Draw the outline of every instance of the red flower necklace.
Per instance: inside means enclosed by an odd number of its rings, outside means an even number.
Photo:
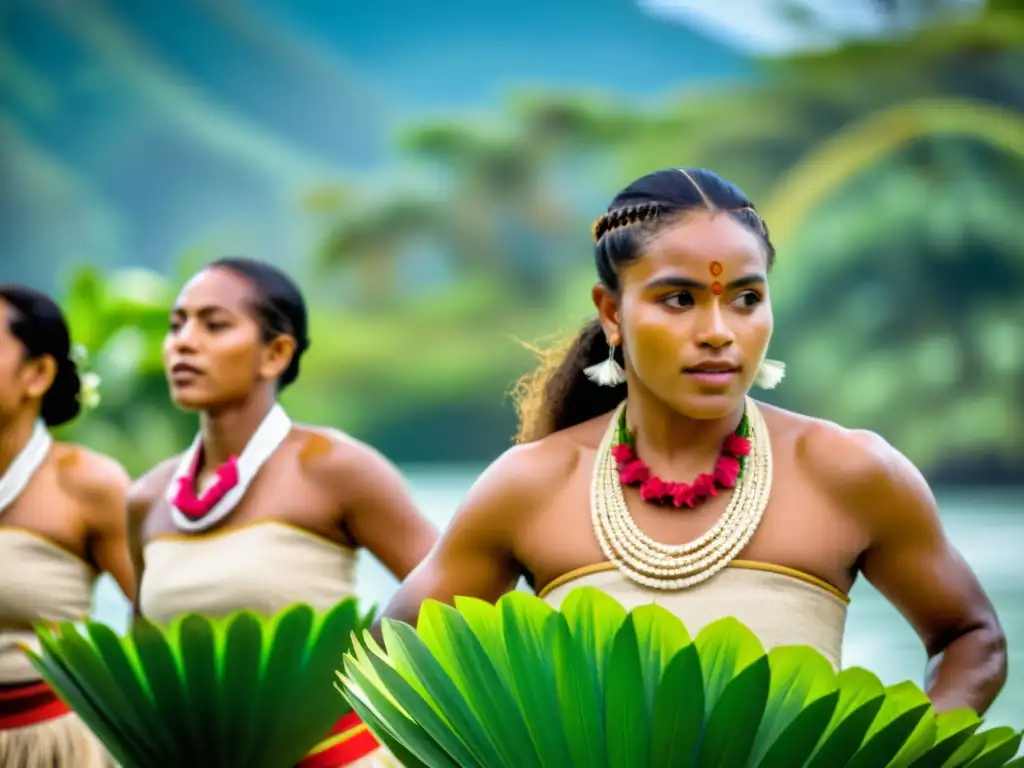
[[[617,430],[616,444],[612,449],[612,455],[617,464],[620,480],[623,486],[639,487],[642,499],[647,502],[667,506],[695,508],[709,498],[717,496],[719,489],[734,488],[743,471],[746,457],[750,454],[749,423],[745,414],[734,433],[725,438],[713,472],[700,474],[691,484],[666,481],[653,475],[648,466],[636,456],[634,436],[626,425],[626,410],[622,409]]]
[[[172,501],[173,505],[191,520],[198,521],[211,511],[214,506],[223,499],[228,492],[239,484],[238,460],[236,456],[230,457],[226,463],[218,467],[215,472],[216,479],[213,485],[200,496],[196,494],[196,483],[199,463],[202,453],[201,449],[196,451],[188,472],[178,479],[178,485]]]

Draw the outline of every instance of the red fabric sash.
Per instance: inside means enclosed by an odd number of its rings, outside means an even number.
[[[376,751],[379,747],[379,743],[367,727],[355,713],[348,713],[337,722],[331,732],[296,768],[342,768]]]
[[[70,713],[71,709],[61,700],[45,682],[33,682],[18,687],[0,688],[0,730],[8,730],[35,725],[52,720]]]
[[[11,688],[0,689],[0,730],[14,729],[43,723],[68,714],[72,711],[45,682],[37,682]],[[325,739],[301,762],[297,768],[342,768],[372,753],[379,748],[379,744],[367,727],[355,713],[350,713],[339,720]]]

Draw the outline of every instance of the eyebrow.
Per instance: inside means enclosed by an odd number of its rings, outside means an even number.
[[[652,290],[662,288],[691,288],[706,291],[710,285],[687,277],[674,276],[655,279],[645,285],[645,290]],[[750,285],[766,283],[766,277],[762,274],[750,274],[727,283],[725,287],[730,291]]]
[[[217,312],[223,312],[233,314],[230,310],[223,306],[219,305],[206,305],[190,312],[201,317],[208,316]],[[175,306],[172,310],[171,314],[177,316],[183,316],[191,313],[181,306]]]

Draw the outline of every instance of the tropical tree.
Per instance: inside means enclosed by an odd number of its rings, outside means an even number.
[[[708,165],[739,181],[759,202],[781,254],[774,284],[779,317],[775,354],[792,360],[792,375],[773,400],[854,426],[877,429],[929,470],[964,468],[958,478],[1019,482],[1020,445],[1012,438],[1023,426],[1024,361],[1017,291],[1007,286],[1024,287],[1024,270],[1012,202],[1024,193],[1024,92],[1017,74],[1024,65],[1024,9],[1019,2],[988,3],[979,14],[950,13],[954,5],[943,0],[883,3],[892,29],[878,38],[849,40],[835,48],[763,60],[763,76],[759,81],[719,90],[681,94],[676,102],[648,111],[549,96],[529,102],[528,120],[509,124],[554,126],[558,141],[530,143],[537,130],[519,133],[511,177],[535,180],[517,188],[520,200],[543,200],[545,174],[522,171],[532,163],[564,163],[571,146],[573,158],[611,171],[597,188],[610,188],[657,167],[682,164]],[[468,182],[462,187],[477,201],[500,179],[477,149],[482,140],[470,127],[428,134],[434,155],[458,179],[493,179],[493,185]],[[467,272],[486,248],[451,242],[447,248],[465,259]],[[451,193],[435,209],[469,210]],[[439,232],[456,230],[442,215],[431,218]],[[481,230],[481,238],[493,244],[494,231]],[[583,253],[583,216],[576,253]]]
[[[1009,469],[1020,462],[1020,447],[1013,436],[1024,426],[1024,353],[1024,315],[1009,286],[1024,286],[1024,260],[1009,192],[1024,191],[1024,119],[1017,113],[980,103],[948,99],[912,103],[868,116],[816,148],[792,169],[769,199],[766,214],[782,244],[789,244],[778,297],[782,322],[794,329],[780,340],[780,353],[789,356],[797,374],[786,400],[886,434],[916,459],[929,466],[980,455],[991,468],[984,481],[1020,481]],[[908,167],[894,174],[879,166],[906,153],[906,147],[922,136],[933,140],[951,136],[945,148],[954,179],[938,180]],[[1004,172],[973,161],[981,144],[1003,157]],[[803,318],[816,318],[814,335],[802,332]],[[855,195],[874,199],[870,207],[857,203]]]
[[[433,185],[401,185],[389,194],[351,194],[331,212],[320,262],[342,272],[363,323],[376,312],[434,339],[493,334],[531,339],[535,330],[571,330],[589,311],[584,285],[592,279],[586,225],[618,186],[656,167],[703,164],[737,180],[759,203],[781,251],[773,286],[779,318],[775,354],[792,360],[792,375],[772,400],[849,424],[879,430],[925,468],[949,479],[1019,482],[1022,450],[1013,441],[1024,391],[1019,314],[1011,287],[1024,285],[1012,202],[1024,192],[1024,169],[1019,158],[1024,92],[1018,74],[1024,64],[1024,8],[1018,0],[991,2],[972,15],[947,0],[894,0],[880,4],[891,28],[873,38],[845,40],[831,48],[762,60],[761,75],[751,82],[690,91],[648,110],[604,100],[547,94],[512,101],[500,128],[471,123],[432,124],[409,133],[404,144],[412,178],[430,178]],[[506,363],[483,382],[507,381],[516,374]],[[807,7],[788,12],[805,24],[819,23]],[[454,365],[434,356],[413,366],[439,369]],[[385,367],[384,356],[371,351],[366,369]],[[455,384],[449,399],[462,400],[466,390]]]
[[[581,213],[576,191],[600,175],[589,169],[587,151],[610,137],[589,110],[601,107],[600,103],[572,97],[553,102],[526,96],[512,99],[509,114],[500,126],[452,122],[427,125],[407,131],[400,145],[413,167],[412,178],[428,177],[432,184],[405,183],[381,195],[368,190],[362,201],[341,204],[320,248],[320,263],[356,275],[364,306],[392,307],[408,294],[455,280],[477,290],[481,284],[498,284],[506,300],[536,308],[539,303],[551,300],[556,284],[578,260],[586,240],[580,236]]]

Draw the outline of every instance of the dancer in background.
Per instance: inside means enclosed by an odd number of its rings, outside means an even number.
[[[20,648],[22,644],[37,647],[32,625],[36,621],[80,621],[89,615],[94,581],[100,572],[111,573],[129,598],[135,593],[126,538],[124,503],[130,480],[122,467],[111,459],[71,444],[54,442],[49,430],[78,416],[83,395],[81,378],[72,356],[68,329],[59,307],[45,295],[23,286],[0,285],[0,766],[10,768],[97,768],[110,764],[100,743],[39,677]]]
[[[140,586],[138,611],[162,624],[187,611],[216,617],[246,608],[269,615],[301,601],[323,611],[356,592],[356,547],[365,547],[402,580],[430,550],[438,534],[416,509],[397,470],[376,451],[335,430],[294,424],[277,400],[279,391],[297,380],[301,358],[308,345],[306,308],[299,290],[288,277],[272,266],[252,260],[222,259],[201,271],[184,287],[172,311],[164,352],[172,399],[179,407],[200,413],[200,433],[187,452],[156,467],[134,484],[129,505],[130,539]],[[357,718],[346,718],[307,761],[319,767],[394,765],[392,759]]]
[[[385,614],[414,624],[424,598],[451,601],[456,594],[496,601],[524,573],[547,601],[558,606],[571,589],[590,584],[631,607],[656,601],[683,619],[693,633],[720,617],[733,616],[750,627],[766,647],[809,644],[839,667],[849,591],[860,572],[905,615],[918,633],[930,659],[927,691],[937,710],[968,708],[984,713],[1006,681],[1005,637],[988,597],[943,532],[935,500],[917,468],[880,437],[758,403],[747,395],[752,385],[773,386],[781,379],[782,365],[765,358],[774,325],[767,276],[776,256],[765,223],[741,190],[709,171],[669,169],[646,175],[623,190],[595,224],[597,283],[592,292],[598,318],[525,381],[520,391],[521,443],[502,457],[480,478],[432,554],[403,584]]]

